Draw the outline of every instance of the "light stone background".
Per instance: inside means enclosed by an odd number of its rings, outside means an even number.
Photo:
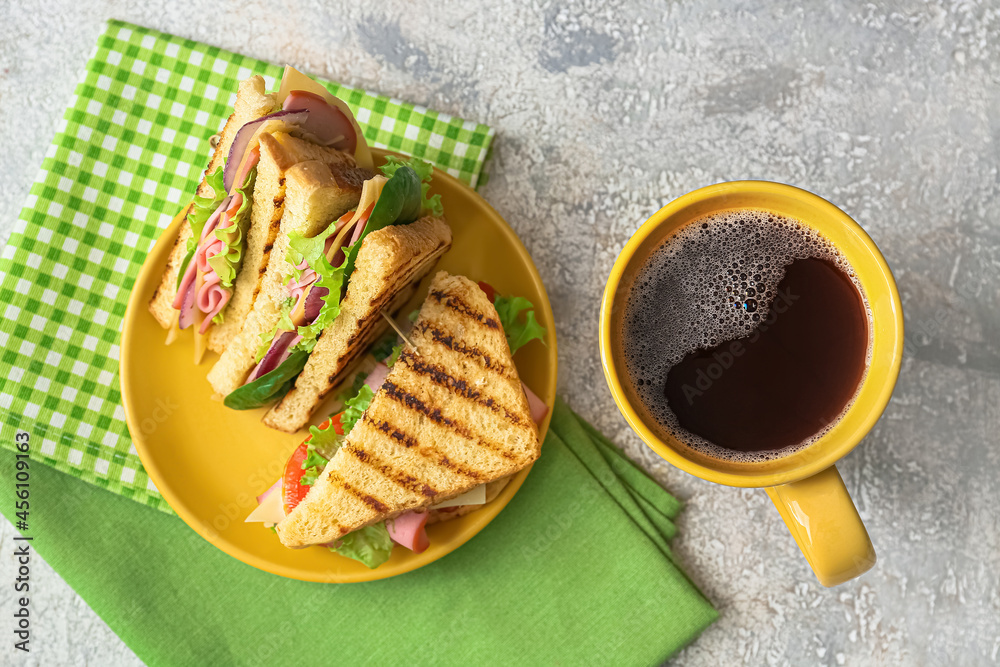
[[[580,413],[601,428],[686,502],[675,547],[687,569],[722,613],[719,621],[674,661],[684,665],[982,665],[1000,661],[1000,446],[1000,113],[1000,16],[997,4],[928,0],[922,3],[685,0],[661,4],[588,0],[571,3],[447,0],[382,1],[377,3],[268,1],[168,3],[50,1],[29,10],[19,2],[0,2],[0,180],[0,222],[5,240],[105,18],[121,18],[488,123],[498,130],[489,183],[481,191],[522,237],[544,278],[554,307],[560,343],[560,392]],[[839,467],[880,554],[877,567],[859,579],[829,591],[818,585],[763,491],[715,487],[662,463],[630,432],[605,387],[597,352],[597,316],[603,283],[620,248],[645,218],[672,198],[707,184],[750,177],[787,182],[821,194],[854,216],[877,241],[895,272],[904,302],[909,348],[893,400],[875,430]],[[138,665],[134,655],[57,575],[35,562],[33,664]],[[0,542],[6,555],[14,529],[3,521]]]

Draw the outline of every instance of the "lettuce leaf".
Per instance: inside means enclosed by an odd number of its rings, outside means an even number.
[[[291,311],[295,304],[295,298],[289,297],[282,302],[278,323],[269,331],[259,334],[261,342],[258,347],[255,357],[255,363],[259,363],[267,353],[279,329],[279,328],[289,332],[295,328],[290,319]]]
[[[325,467],[325,464],[317,466],[313,466],[305,469],[305,471],[298,481],[300,485],[310,486],[314,485],[319,477],[322,473]]]
[[[526,297],[495,295],[494,304],[505,332],[512,356],[522,346],[535,339],[543,340],[547,329],[538,323],[535,316],[533,304]],[[522,323],[520,315],[524,313],[524,320]]]
[[[314,450],[318,450],[319,455],[328,459],[332,457],[340,447],[343,441],[344,435],[338,434],[332,422],[323,428],[315,426],[310,426],[310,439],[308,449],[310,453]],[[309,465],[316,465],[319,463],[309,463],[311,453],[303,463],[303,469]]]
[[[332,422],[323,427],[310,426],[310,439],[307,446],[307,455],[300,467],[306,471],[300,479],[300,485],[310,486],[314,484],[327,464],[343,443],[345,437],[337,433]]]
[[[373,390],[367,384],[362,385],[356,396],[346,401],[346,407],[341,416],[341,420],[342,430],[345,436],[351,431],[364,412],[368,407],[374,395]]]
[[[414,221],[420,212],[420,179],[409,165],[401,165],[396,167],[386,183],[358,240],[345,249],[345,260],[339,267],[333,267],[325,256],[326,239],[334,233],[336,225],[331,224],[322,232],[313,237],[307,237],[294,232],[289,235],[289,247],[285,259],[295,267],[304,260],[320,276],[312,288],[324,287],[328,290],[319,314],[313,323],[299,327],[298,332],[302,339],[293,349],[311,352],[319,335],[339,315],[341,293],[353,269],[359,249],[367,235],[391,224],[403,224]]]
[[[307,264],[320,276],[310,289],[325,287],[328,291],[322,298],[323,304],[314,323],[298,327],[298,334],[303,338],[293,349],[311,352],[319,335],[340,314],[340,301],[343,287],[346,278],[345,271],[346,260],[341,266],[333,267],[325,255],[325,241],[335,230],[335,225],[331,224],[326,230],[313,237],[307,237],[295,232],[289,234],[289,248],[286,254],[286,260],[294,266],[298,265],[304,258]],[[291,328],[291,323],[289,319],[286,324]]]
[[[388,560],[391,555],[393,544],[384,522],[380,522],[351,532],[340,539],[338,547],[331,547],[331,551],[360,562],[373,569]]]
[[[307,447],[307,455],[300,467],[306,471],[298,483],[302,485],[313,485],[329,461],[342,445],[346,436],[353,428],[372,400],[373,392],[369,386],[362,384],[353,397],[345,402],[347,407],[341,415],[340,421],[342,434],[338,434],[332,423],[325,428],[310,426],[310,434],[311,438]]]
[[[307,448],[307,455],[301,466],[304,469],[315,466],[324,466],[329,462],[329,458],[320,453],[314,443],[310,442]]]
[[[308,353],[303,351],[293,351],[283,363],[273,370],[242,386],[227,395],[224,400],[224,405],[230,409],[243,410],[261,407],[284,395],[291,387],[308,359]]]
[[[329,461],[329,458],[320,453],[320,449],[315,442],[316,438],[314,436],[314,441],[310,441],[307,447],[307,455],[300,467],[306,471],[300,479],[299,484],[309,486],[313,485]],[[340,438],[332,428],[322,431],[312,425],[310,432],[322,433],[331,432],[338,440],[335,448],[339,448]],[[334,448],[330,456],[337,450]]]
[[[394,156],[387,156],[386,162],[380,169],[385,176],[391,178],[399,168],[406,166],[411,167],[421,182],[421,211],[435,216],[443,216],[443,208],[440,195],[428,196],[430,182],[433,176],[433,167],[430,163],[415,157],[404,159]]]
[[[338,399],[346,403],[347,400],[357,395],[358,393],[365,384],[366,374],[362,372],[359,372],[355,374],[351,387],[346,390],[341,392]]]
[[[380,361],[390,356],[398,340],[397,335],[394,331],[391,331],[373,345],[370,352],[375,359]]]
[[[233,218],[229,219],[229,226],[222,228],[216,228],[213,232],[216,238],[223,241],[226,245],[226,250],[208,259],[208,263],[220,278],[220,285],[226,289],[232,289],[235,279],[243,260],[244,253],[245,239],[250,220],[250,212],[252,205],[252,190],[256,175],[256,167],[249,172],[243,185],[238,191],[243,198],[240,206]]]
[[[363,242],[368,235],[385,227],[397,224],[407,224],[416,220],[421,214],[421,182],[415,171],[407,165],[396,167],[392,175],[385,184],[358,240],[346,249],[346,265],[344,269],[345,279],[349,279],[354,269],[357,256]]]
[[[187,240],[185,257],[182,261],[177,280],[178,287],[195,252],[205,224],[226,197],[227,193],[224,186],[223,177],[223,167],[219,166],[212,174],[206,175],[206,182],[213,191],[213,195],[209,197],[195,196],[187,218],[192,230],[192,236]]]
[[[393,347],[391,354],[386,362],[385,362],[389,368],[392,368],[396,362],[399,358],[403,349],[403,344],[398,344]]]

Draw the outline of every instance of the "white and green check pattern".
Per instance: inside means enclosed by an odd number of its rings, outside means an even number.
[[[283,68],[185,39],[113,20],[103,35],[58,129],[0,260],[0,418],[4,426],[3,447],[14,448],[14,428],[31,433],[33,459],[165,511],[171,511],[142,468],[125,423],[118,378],[120,330],[129,293],[149,249],[177,211],[191,197],[208,159],[208,138],[220,129],[231,110],[239,80],[261,73],[272,90]],[[474,187],[481,173],[494,132],[488,127],[364,91],[326,83],[331,92],[350,104],[371,145],[422,157]]]

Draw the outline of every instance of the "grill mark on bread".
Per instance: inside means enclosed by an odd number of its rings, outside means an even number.
[[[429,292],[429,296],[434,298],[437,302],[449,309],[478,321],[495,330],[500,328],[500,323],[495,319],[484,315],[480,312],[472,308],[457,296],[448,294],[439,290]]]
[[[419,399],[397,385],[393,382],[387,379],[383,384],[381,388],[385,395],[406,407],[422,414],[438,425],[449,428],[466,439],[479,445],[508,460],[514,460],[517,458],[499,444],[483,440],[474,436],[466,426],[443,415],[440,408],[431,409]],[[442,455],[445,465],[454,466],[447,458]]]
[[[402,431],[397,427],[384,420],[377,420],[368,416],[366,412],[361,419],[371,426],[396,441],[422,458],[458,474],[480,482],[484,478],[479,473],[451,461],[447,456],[440,452],[430,451],[420,446],[414,437]]]
[[[369,416],[367,410],[362,416],[362,420],[381,432],[395,440],[408,449],[420,446],[415,438],[400,430],[386,421],[375,419]]]
[[[447,469],[455,473],[480,482],[484,479],[482,475],[474,470],[465,467],[450,460],[445,454],[421,447],[414,437],[400,430],[394,425],[386,421],[374,419],[368,416],[366,412],[361,419],[372,427],[391,438],[395,439],[402,445],[424,459]]]
[[[470,387],[466,381],[455,377],[438,365],[424,362],[407,349],[400,356],[416,374],[429,378],[434,383],[489,409],[496,414],[502,413],[506,419],[519,427],[523,423],[518,416],[510,413],[504,406],[499,404],[491,396],[483,396],[482,392]]]
[[[346,446],[345,451],[353,456],[364,465],[379,472],[385,477],[391,480],[401,487],[426,498],[433,498],[438,492],[432,487],[413,476],[399,471],[365,450],[359,449],[352,446]]]
[[[331,471],[328,475],[328,479],[331,485],[342,489],[378,513],[383,514],[388,511],[388,507],[376,498],[368,494],[362,492],[355,488],[335,471]]]
[[[480,362],[487,368],[496,372],[502,376],[507,377],[507,368],[501,363],[495,360],[491,356],[475,347],[470,347],[460,340],[456,341],[453,336],[442,331],[427,320],[421,320],[413,327],[423,333],[429,334],[434,341],[443,345],[453,351]]]

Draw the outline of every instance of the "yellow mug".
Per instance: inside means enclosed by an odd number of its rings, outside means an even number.
[[[709,186],[682,196],[665,206],[643,224],[626,245],[615,262],[603,296],[600,318],[600,349],[605,376],[618,407],[631,426],[651,449],[674,466],[708,481],[738,487],[764,487],[822,585],[831,587],[857,577],[875,565],[876,557],[873,545],[834,463],[851,451],[872,428],[890,399],[900,367],[903,347],[903,317],[898,291],[888,265],[870,237],[845,213],[817,195],[788,185],[759,181],[738,181]],[[626,378],[621,336],[627,287],[652,250],[685,224],[717,211],[748,208],[761,209],[799,220],[831,241],[849,262],[861,284],[870,308],[870,364],[855,399],[841,419],[813,444],[780,458],[763,462],[738,462],[715,459],[690,447],[660,428],[642,407],[634,389]]]

